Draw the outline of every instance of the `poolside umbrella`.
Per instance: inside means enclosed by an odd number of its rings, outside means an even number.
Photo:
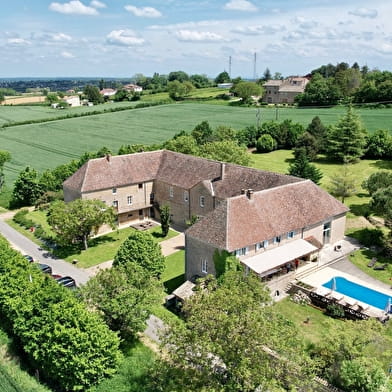
[[[336,291],[337,287],[336,280],[334,276],[332,279],[331,288],[331,292]]]
[[[391,308],[392,302],[391,298],[388,298],[388,300],[384,310],[386,314],[387,312],[387,314],[390,313],[391,313]]]

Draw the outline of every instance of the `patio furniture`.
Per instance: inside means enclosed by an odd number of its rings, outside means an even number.
[[[377,265],[372,269],[377,270],[385,270],[387,268],[388,264],[386,263],[381,265]]]
[[[377,258],[375,257],[373,257],[369,263],[366,265],[370,268],[374,267],[377,261]]]

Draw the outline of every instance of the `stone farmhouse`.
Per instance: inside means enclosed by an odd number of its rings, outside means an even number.
[[[111,156],[90,160],[63,183],[65,202],[79,198],[103,200],[107,205],[115,207],[118,213],[118,224],[133,224],[149,218],[159,219],[159,206],[170,205],[173,226],[184,230],[192,217],[198,217],[198,221],[185,231],[186,267],[186,278],[190,279],[215,272],[214,255],[223,251],[237,255],[245,266],[263,277],[269,276],[299,260],[309,260],[324,244],[332,244],[343,239],[347,207],[309,180],[206,159],[164,150],[125,155]]]
[[[265,102],[274,104],[287,103],[291,104],[294,103],[294,98],[299,94],[304,92],[306,86],[309,81],[306,77],[290,77],[284,80],[270,80],[264,83],[265,93],[263,97],[263,101]]]

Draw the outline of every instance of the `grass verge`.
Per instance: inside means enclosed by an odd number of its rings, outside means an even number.
[[[165,260],[166,266],[161,278],[168,293],[170,293],[182,284],[185,280],[185,250],[180,250],[166,257]]]

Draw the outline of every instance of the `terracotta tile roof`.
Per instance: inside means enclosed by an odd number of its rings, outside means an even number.
[[[166,150],[162,151],[162,158],[159,170],[157,174],[158,175],[158,179],[167,183],[189,189],[200,182],[205,180],[217,178],[220,174],[221,164],[220,162],[184,154],[174,152]]]
[[[76,172],[63,183],[64,186],[82,192],[89,192],[143,182],[152,180],[156,178],[161,159],[162,151],[153,151],[126,155],[110,156],[109,159],[105,158],[99,158],[90,160],[86,163]]]
[[[214,246],[231,251],[265,240],[271,239],[276,236],[316,224],[331,217],[346,213],[348,208],[309,180],[301,180],[301,181],[284,185],[254,193],[251,199],[244,195],[231,198],[203,219],[187,230],[186,234],[206,242],[211,242],[211,238],[215,240]],[[226,238],[222,238],[222,233],[227,233]]]
[[[284,82],[281,80],[267,80],[269,81],[265,82],[263,86],[279,86]]]

